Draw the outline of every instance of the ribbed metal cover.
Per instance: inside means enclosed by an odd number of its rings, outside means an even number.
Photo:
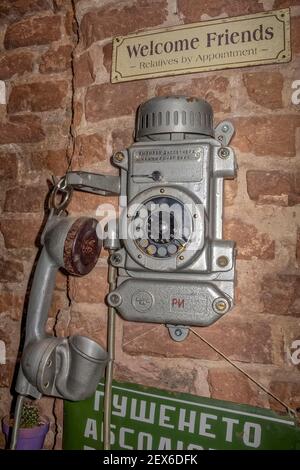
[[[158,139],[163,135],[167,138],[168,133],[170,138],[172,133],[191,134],[198,134],[210,136],[214,137],[213,120],[213,111],[211,105],[204,100],[195,98],[191,98],[183,96],[168,96],[164,97],[155,97],[139,106],[137,117],[136,126],[136,141],[145,140],[145,138]]]

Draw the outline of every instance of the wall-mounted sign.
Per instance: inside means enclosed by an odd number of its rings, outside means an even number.
[[[111,446],[113,450],[190,450],[215,449],[222,450],[233,449],[237,450],[250,449],[300,449],[300,429],[291,417],[278,415],[270,410],[194,396],[189,394],[173,393],[134,384],[114,382],[113,389],[111,435]],[[100,383],[94,397],[82,402],[64,402],[64,419],[63,448],[67,450],[86,449],[103,449],[103,408],[104,386]]]
[[[113,44],[113,52],[111,81],[114,83],[119,82],[214,70],[275,63],[287,62],[291,59],[290,40],[290,16],[289,9],[278,10],[231,18],[227,18],[149,31],[143,33],[114,38]]]

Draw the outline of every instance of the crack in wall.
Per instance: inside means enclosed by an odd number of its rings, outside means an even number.
[[[75,122],[75,60],[75,56],[76,50],[80,40],[79,30],[79,22],[77,17],[76,10],[75,0],[71,0],[71,4],[73,15],[73,26],[76,26],[73,29],[73,40],[74,46],[72,50],[71,57],[71,71],[72,75],[71,86],[71,120],[69,130],[68,160],[68,164],[67,171],[72,170],[72,163],[75,152],[76,139]]]

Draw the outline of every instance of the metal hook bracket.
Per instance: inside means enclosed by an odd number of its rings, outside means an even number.
[[[216,126],[215,131],[215,137],[222,145],[223,146],[228,146],[234,134],[235,130],[234,126],[233,125],[230,121],[222,121]]]
[[[172,325],[168,324],[166,325],[169,331],[170,336],[174,341],[179,342],[184,341],[187,337],[189,333],[189,327],[182,325]]]

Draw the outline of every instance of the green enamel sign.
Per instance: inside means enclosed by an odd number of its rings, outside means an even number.
[[[214,449],[218,450],[285,449],[300,449],[300,430],[291,417],[279,415],[269,410],[200,397],[188,394],[167,392],[134,384],[114,382],[113,389],[113,403],[111,433],[111,450],[189,450]],[[91,399],[80,402],[64,402],[64,421],[63,448],[67,450],[84,449],[103,449],[103,430],[102,425],[104,386],[100,383],[95,394]]]

